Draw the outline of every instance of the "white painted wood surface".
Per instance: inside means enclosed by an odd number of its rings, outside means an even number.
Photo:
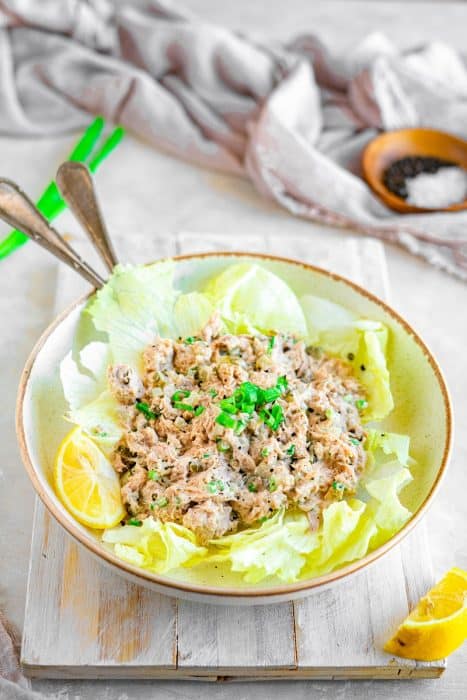
[[[76,545],[36,502],[21,663],[29,675],[56,678],[199,678],[203,680],[286,678],[431,678],[441,675],[445,662],[425,663],[392,658],[382,651],[383,642],[433,581],[430,556],[423,522],[400,546],[349,581],[295,603],[249,608],[210,606],[167,598],[129,583],[109,571]],[[355,280],[387,300],[389,290],[383,246],[376,240],[348,238],[339,248],[322,243],[311,248],[308,240],[301,237],[242,237],[242,249],[269,251],[321,265]],[[116,241],[122,259],[140,261],[176,253],[226,249],[226,240],[216,235],[185,233],[171,239],[164,237],[136,247]],[[62,309],[66,297],[75,298],[81,287],[81,281],[65,268],[60,268],[57,291]],[[230,238],[230,248],[235,249],[235,238]]]

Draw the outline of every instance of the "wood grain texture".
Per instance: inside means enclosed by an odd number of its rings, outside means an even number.
[[[176,678],[205,680],[340,679],[434,678],[443,673],[445,662],[422,663],[391,658],[381,650],[384,641],[434,581],[424,523],[398,547],[351,579],[301,601],[270,606],[246,607],[219,607],[171,599],[126,582],[79,548],[59,527],[38,501],[35,512],[22,658],[23,665],[28,675],[61,678]],[[383,246],[376,240],[349,237],[338,249],[315,241],[310,237],[286,236],[254,236],[237,240],[216,235],[185,232],[173,238],[140,239],[137,248],[127,238],[115,242],[122,259],[137,262],[174,254],[238,248],[292,257],[328,268],[354,280],[387,300],[389,287]],[[61,308],[84,289],[79,278],[63,266],[59,271],[56,302]],[[91,260],[87,241],[73,242]]]

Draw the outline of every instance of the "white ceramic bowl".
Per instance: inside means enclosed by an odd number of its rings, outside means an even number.
[[[79,543],[114,570],[135,582],[169,595],[219,604],[262,604],[294,599],[322,589],[358,572],[381,556],[401,540],[424,515],[438,488],[448,461],[451,443],[452,417],[449,396],[442,373],[429,350],[412,328],[393,310],[377,298],[351,282],[327,271],[287,259],[241,253],[216,253],[201,255],[181,256],[176,259],[176,276],[181,287],[186,290],[195,288],[230,263],[241,261],[258,262],[283,278],[299,294],[312,293],[346,306],[361,316],[381,321],[390,329],[388,358],[395,409],[383,423],[384,429],[411,435],[411,452],[417,461],[413,470],[414,480],[402,491],[401,500],[414,514],[399,532],[383,545],[363,558],[324,576],[291,584],[275,583],[254,586],[243,583],[238,575],[232,574],[214,582],[200,567],[184,570],[183,574],[175,576],[153,574],[121,561],[101,543],[97,534],[76,522],[55,495],[51,481],[53,462],[58,445],[70,428],[63,418],[66,407],[60,383],[58,370],[60,362],[83,331],[83,323],[79,316],[88,297],[77,300],[47,328],[33,350],[26,364],[20,384],[17,408],[17,429],[22,457],[35,489],[47,508],[65,530]]]

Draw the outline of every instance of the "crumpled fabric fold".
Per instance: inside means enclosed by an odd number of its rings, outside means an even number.
[[[144,9],[129,2],[117,8],[108,0],[0,0],[0,134],[33,137],[47,136],[82,129],[94,113],[121,124],[157,148],[202,166],[249,178],[257,190],[295,215],[349,228],[399,245],[465,280],[467,276],[467,212],[400,215],[386,208],[367,186],[361,173],[361,153],[367,143],[381,130],[419,126],[443,129],[467,140],[467,64],[464,56],[440,41],[401,52],[383,34],[375,33],[339,56],[317,38],[319,26],[281,45],[277,41],[254,38],[203,22],[168,0],[151,0]]]

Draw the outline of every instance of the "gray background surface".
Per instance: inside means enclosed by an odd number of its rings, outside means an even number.
[[[328,240],[331,246],[349,234],[292,218],[287,213],[260,198],[246,181],[204,171],[163,155],[128,137],[98,175],[98,184],[111,232],[149,237],[156,231],[168,236],[179,230],[222,231],[227,235],[241,236],[243,232],[305,234],[313,247],[313,240]],[[14,405],[19,376],[26,357],[42,329],[51,321],[56,275],[55,261],[30,243],[0,266],[0,317],[2,321],[0,352],[2,409],[0,413],[0,559],[0,604],[10,619],[22,626],[34,494],[19,459],[14,430]],[[439,358],[452,393],[457,426],[452,463],[440,494],[427,518],[436,576],[454,565],[467,568],[467,539],[465,495],[467,491],[467,371],[467,286],[396,248],[387,246],[393,305],[419,330]],[[219,0],[186,0],[186,5],[204,19],[237,29],[284,39],[309,30],[337,48],[346,48],[376,29],[385,33],[402,48],[430,39],[440,39],[466,50],[467,7],[466,3],[376,2],[289,0],[285,3],[276,0],[223,2]],[[330,698],[391,699],[397,695],[404,700],[459,700],[467,697],[467,650],[461,650],[450,659],[447,672],[439,681],[376,682],[291,682],[226,685],[162,682],[115,682],[111,683],[44,681],[33,684],[36,689],[59,695],[62,700],[104,698],[110,700],[133,698],[213,698],[217,700]],[[32,195],[38,195],[70,148],[73,137],[42,140],[0,139],[2,174],[16,180]],[[59,222],[61,229],[78,231],[67,214]]]

